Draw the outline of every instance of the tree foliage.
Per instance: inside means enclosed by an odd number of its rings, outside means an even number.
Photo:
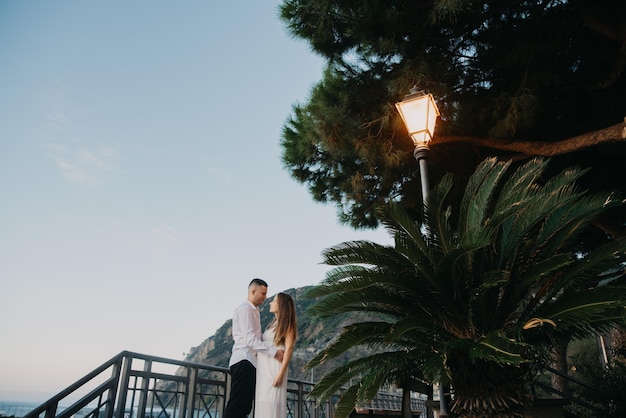
[[[393,105],[415,85],[434,94],[442,114],[430,157],[430,177],[436,184],[447,171],[456,173],[451,198],[461,196],[465,181],[485,156],[516,159],[539,155],[554,155],[552,173],[574,164],[593,168],[580,182],[594,190],[626,189],[621,180],[621,162],[626,155],[625,144],[606,141],[624,139],[619,125],[626,115],[626,30],[626,4],[621,0],[525,0],[499,1],[437,0],[423,1],[383,0],[284,0],[280,8],[281,18],[292,35],[308,42],[313,51],[326,59],[327,67],[322,79],[314,87],[307,102],[295,105],[282,133],[283,163],[295,179],[308,187],[314,200],[337,204],[340,221],[360,228],[378,225],[377,210],[391,200],[399,202],[409,211],[421,211],[418,167],[410,152],[413,146]],[[585,136],[568,148],[559,141],[605,129],[602,135]]]
[[[324,251],[324,261],[333,267],[325,281],[308,292],[308,296],[322,298],[311,307],[316,316],[327,317],[357,312],[369,314],[369,318],[349,325],[308,364],[311,368],[356,347],[367,353],[326,374],[314,389],[313,395],[330,396],[341,387],[347,387],[340,402],[342,412],[347,415],[355,405],[370,398],[382,384],[393,378],[408,378],[399,371],[410,371],[413,377],[452,385],[455,396],[451,411],[465,417],[516,417],[517,409],[529,403],[527,385],[548,360],[548,353],[555,341],[571,336],[583,337],[624,323],[626,298],[624,263],[626,259],[626,242],[619,240],[606,243],[585,254],[578,252],[578,237],[591,227],[593,219],[624,202],[618,195],[609,192],[590,194],[579,189],[575,183],[585,172],[580,169],[567,169],[546,179],[547,160],[533,159],[516,168],[510,164],[487,158],[470,178],[459,206],[448,206],[444,203],[453,183],[450,175],[445,176],[430,196],[426,208],[428,229],[413,220],[398,204],[390,203],[381,217],[386,228],[394,236],[394,247],[366,241],[345,242]]]

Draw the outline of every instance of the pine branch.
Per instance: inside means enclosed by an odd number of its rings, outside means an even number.
[[[442,144],[463,142],[482,147],[490,148],[505,151],[511,151],[531,156],[541,156],[546,157],[566,154],[584,149],[592,146],[615,141],[622,141],[626,140],[626,116],[624,122],[605,128],[576,136],[559,141],[550,142],[532,141],[506,141],[475,137],[455,136],[436,136],[430,146],[436,146]]]

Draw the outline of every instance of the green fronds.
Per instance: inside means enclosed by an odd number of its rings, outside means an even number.
[[[452,184],[452,176],[447,176],[433,189],[426,209],[428,228],[413,220],[399,204],[391,203],[385,209],[383,222],[394,238],[394,247],[363,241],[343,243],[324,251],[324,260],[334,267],[309,295],[320,298],[311,309],[318,316],[345,315],[346,325],[338,338],[325,347],[310,363],[310,367],[353,350],[380,355],[392,352],[396,363],[408,369],[419,368],[420,375],[430,380],[451,381],[461,405],[464,394],[478,395],[472,386],[480,376],[506,371],[517,379],[507,389],[513,398],[508,405],[521,405],[526,401],[522,386],[536,363],[542,363],[550,346],[556,339],[583,336],[625,322],[626,286],[616,285],[625,281],[626,241],[615,241],[579,253],[580,240],[598,215],[624,202],[612,193],[589,194],[577,189],[576,182],[585,170],[569,169],[548,178],[543,178],[549,160],[533,159],[514,169],[510,164],[487,158],[478,168],[467,184],[464,197],[458,207],[446,207],[446,198]],[[346,408],[366,398],[391,373],[402,373],[388,364],[372,362],[373,356],[363,355],[364,359],[355,360],[325,376],[318,391],[326,396],[348,385],[340,401]],[[502,394],[483,395],[480,404],[491,402]],[[458,225],[450,225],[450,219],[458,219]]]
[[[429,195],[425,213],[429,229],[431,234],[438,238],[429,244],[439,246],[441,251],[445,253],[452,250],[455,244],[455,234],[450,225],[450,217],[451,213],[450,208],[445,206],[445,200],[451,190],[453,183],[453,176],[449,174],[444,176],[440,182]]]
[[[548,318],[557,324],[556,331],[562,334],[567,334],[579,337],[585,337],[598,330],[605,330],[615,325],[626,325],[623,321],[624,310],[626,309],[626,287],[600,286],[589,289],[584,289],[574,292],[570,292],[537,310],[540,317]]]
[[[534,260],[535,262],[526,267],[523,271],[518,272],[518,278],[517,283],[519,283],[518,290],[527,293],[533,293],[538,291],[546,281],[550,281],[554,282],[554,279],[559,276],[558,272],[562,272],[566,267],[576,262],[576,255],[569,253],[552,253],[552,255]],[[543,292],[537,297],[544,297],[545,293]],[[556,286],[551,286],[550,289],[554,288]]]
[[[569,254],[573,261],[562,268],[558,274],[553,274],[551,277],[550,287],[542,294],[536,296],[549,303],[565,292],[596,287],[600,284],[608,282],[615,278],[624,276],[624,268],[626,265],[626,242],[621,240],[607,243],[595,249],[591,253],[584,256]]]
[[[345,383],[358,375],[355,369],[350,366],[352,362],[336,368],[324,375],[320,381],[314,387],[309,396],[318,398],[322,400],[328,399],[345,388]],[[356,387],[353,387],[352,394],[348,393],[346,397],[346,390],[342,395],[345,402],[352,402],[353,407],[356,400]]]
[[[323,263],[330,265],[360,264],[377,265],[392,265],[398,262],[397,253],[392,247],[385,246],[369,241],[354,241],[342,243],[322,251]]]
[[[317,366],[327,360],[338,356],[355,347],[360,346],[371,348],[386,345],[385,341],[385,337],[389,332],[392,325],[386,322],[368,321],[345,326],[340,335],[312,359],[305,367],[310,368]]]
[[[397,272],[390,268],[368,268],[361,266],[352,265],[336,267],[327,273],[327,279],[319,286],[313,288],[307,292],[306,297],[324,297],[310,308],[312,314],[324,317],[346,312],[362,311],[366,312],[373,310],[396,317],[413,314],[422,305],[430,306],[445,297],[436,289],[428,288],[429,282],[414,271]]]
[[[328,373],[316,384],[310,395],[323,400],[331,398],[337,393],[341,393],[335,413],[335,417],[347,417],[355,407],[371,400],[377,393],[381,386],[387,383],[391,383],[391,379],[399,375],[406,375],[410,378],[414,378],[414,374],[420,364],[419,360],[414,353],[403,351],[389,351],[362,357],[352,360]],[[412,359],[407,363],[406,358]]]
[[[407,338],[408,342],[411,346],[406,348],[416,349],[421,344],[425,344],[425,348],[431,345],[430,341],[434,341],[434,336],[432,330],[432,321],[425,318],[406,318],[395,322],[390,328],[384,339],[384,343],[395,343],[399,345],[407,344],[407,341],[402,341],[401,338]]]
[[[570,198],[562,198],[563,203],[551,210],[543,222],[542,227],[537,234],[537,247],[541,247],[545,252],[550,253],[562,250],[577,242],[580,236],[597,217],[600,214],[621,204],[621,202],[614,193],[599,193],[592,196],[575,195]]]
[[[541,159],[532,159],[511,174],[509,178],[505,181],[499,194],[493,210],[493,218],[491,222],[494,226],[500,225],[521,209],[523,209],[528,201],[534,197],[536,189],[536,183],[547,166],[548,161]]]
[[[491,200],[495,192],[496,186],[507,170],[509,163],[498,163],[497,159],[487,159],[481,163],[475,172],[471,177],[466,187],[460,209],[458,233],[463,239],[461,245],[480,246],[488,241],[493,231],[491,228],[485,228],[485,224],[490,215],[491,207]]]
[[[470,351],[470,358],[473,362],[479,359],[493,362],[500,364],[513,365],[528,362],[526,355],[530,347],[526,344],[515,340],[507,336],[503,333],[499,331],[495,331],[489,333],[486,337],[482,339],[476,344],[472,344]]]
[[[339,418],[347,418],[351,414],[358,402],[358,388],[357,384],[351,386],[346,390],[342,393],[336,405],[334,417]],[[310,394],[313,395],[313,392]]]
[[[396,249],[401,252],[403,249],[405,254],[412,260],[422,259],[430,261],[430,255],[431,251],[427,241],[422,232],[421,224],[415,222],[401,206],[394,202],[390,202],[383,213],[382,223],[390,234],[394,237]]]

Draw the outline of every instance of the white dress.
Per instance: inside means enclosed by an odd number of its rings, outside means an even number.
[[[272,384],[281,367],[281,363],[274,358],[264,353],[257,352],[256,379],[256,383],[254,407],[254,418],[287,418],[287,385],[288,377],[286,372],[281,387],[273,387]],[[263,334],[262,341],[273,345],[274,333],[274,328],[266,330]],[[277,347],[284,350],[284,346]]]

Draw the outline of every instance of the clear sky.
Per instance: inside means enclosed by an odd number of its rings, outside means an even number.
[[[390,240],[384,231],[356,231],[338,224],[334,207],[313,202],[305,187],[295,182],[281,166],[280,132],[295,103],[305,101],[313,84],[321,78],[323,63],[304,43],[291,38],[278,18],[278,1],[120,0],[92,1],[68,0],[1,0],[0,5],[0,377],[0,400],[43,401],[123,350],[179,359],[209,336],[231,316],[233,307],[245,298],[247,284],[253,276],[268,280],[270,296],[284,289],[320,283],[329,267],[320,264],[322,250],[339,242],[357,239]]]

